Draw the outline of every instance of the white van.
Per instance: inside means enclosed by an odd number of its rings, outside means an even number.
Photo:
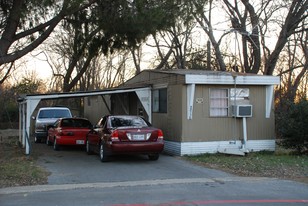
[[[36,117],[32,117],[35,121],[35,143],[38,143],[42,141],[47,139],[47,133],[50,126],[53,125],[56,120],[60,118],[67,117],[72,117],[71,111],[66,107],[42,107],[44,108],[40,108],[38,112]]]

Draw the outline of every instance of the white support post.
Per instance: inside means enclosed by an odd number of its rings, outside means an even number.
[[[151,89],[143,89],[145,90],[136,91],[136,93],[139,99],[147,114],[149,118],[148,122],[152,123],[152,111],[151,107],[152,109],[151,101],[152,97],[151,96]]]
[[[22,116],[23,118],[22,112],[22,108],[23,104],[19,103],[19,143],[22,144]]]
[[[246,117],[244,117],[242,118],[243,124],[243,141],[242,148],[244,151],[244,153],[247,149],[246,144],[247,146],[247,128]]]
[[[274,85],[270,85],[266,86],[266,103],[265,101],[266,109],[266,115],[265,113],[266,118],[270,118],[271,111],[272,107],[273,98],[274,94]]]
[[[193,108],[194,100],[195,88],[195,84],[191,84],[187,85],[187,118],[188,120],[192,120],[193,116]]]
[[[40,99],[32,99],[28,101],[26,107],[26,127],[24,131],[26,131],[25,137],[26,141],[26,155],[29,155],[30,153],[30,130],[31,120],[31,116],[36,108],[40,101]]]
[[[23,103],[22,106],[22,144],[23,148],[25,147],[26,143],[26,132],[25,134],[26,128],[26,103]]]
[[[31,109],[31,101],[27,104],[26,117],[27,115],[26,122],[26,127],[25,134],[26,144],[25,151],[26,155],[29,155],[30,153],[30,128],[31,116],[32,112],[30,111]]]

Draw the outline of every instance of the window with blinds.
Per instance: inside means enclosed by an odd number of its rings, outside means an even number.
[[[229,94],[228,89],[210,89],[210,116],[213,117],[227,117],[228,115],[229,103],[228,98],[229,100]]]

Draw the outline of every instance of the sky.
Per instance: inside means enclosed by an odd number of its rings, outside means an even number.
[[[35,57],[28,57],[29,60],[27,60],[27,66],[28,70],[37,73],[38,76],[44,80],[47,80],[51,78],[53,74],[52,73],[52,69],[51,69],[49,64],[46,61],[46,56],[41,53],[35,51],[31,53],[35,55]]]

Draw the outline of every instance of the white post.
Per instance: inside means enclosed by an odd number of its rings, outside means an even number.
[[[23,103],[22,108],[22,145],[24,149],[26,142],[26,132],[25,134],[26,128],[26,103]]]
[[[25,150],[25,154],[28,155],[30,154],[30,141],[29,143],[30,137],[30,119],[31,111],[30,113],[31,102],[29,102],[27,103],[26,112],[26,127],[25,131],[24,129],[26,142],[25,147],[26,145]]]
[[[245,150],[246,150],[247,136],[247,128],[246,117],[244,117],[242,118],[243,122],[243,142],[242,149]]]
[[[27,101],[26,105],[25,103],[24,112],[24,117],[25,115],[24,122],[24,129],[23,131],[24,135],[23,133],[25,140],[25,154],[28,155],[30,154],[30,144],[29,140],[30,136],[29,138],[30,124],[30,116],[28,115],[31,115],[30,110],[31,105],[31,101]]]
[[[187,118],[188,120],[192,120],[193,116],[193,110],[194,100],[195,88],[195,84],[191,84],[187,85]]]
[[[266,86],[266,103],[265,101],[266,108],[266,112],[265,116],[266,118],[270,118],[270,117],[272,106],[274,95],[274,85],[268,85],[270,86]]]
[[[137,95],[148,116],[149,120],[148,120],[151,124],[152,122],[152,104],[151,106],[152,101],[150,100],[152,100],[151,93],[151,89],[147,88],[146,89],[135,91],[135,92]]]
[[[23,104],[21,103],[19,103],[19,142],[22,146],[22,116],[23,118],[22,112],[22,108]]]

